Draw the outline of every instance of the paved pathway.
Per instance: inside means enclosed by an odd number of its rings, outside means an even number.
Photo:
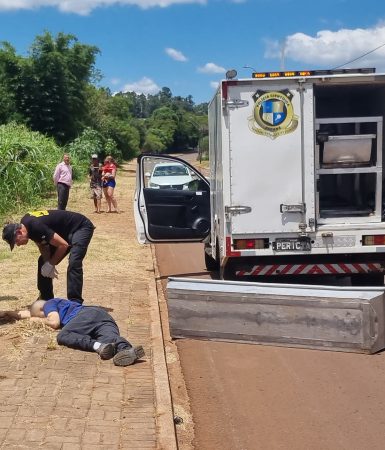
[[[24,336],[19,323],[0,325],[0,449],[29,449],[40,448],[68,450],[162,449],[171,450],[176,448],[171,405],[164,355],[151,251],[148,246],[141,247],[136,243],[132,204],[135,175],[135,164],[129,164],[120,169],[116,192],[122,214],[94,214],[85,186],[78,186],[72,191],[68,208],[88,215],[97,227],[85,261],[85,277],[84,290],[85,304],[97,304],[110,309],[124,335],[134,344],[142,344],[147,354],[142,362],[126,368],[115,367],[111,361],[100,361],[95,353],[88,353],[57,346],[54,334],[44,331],[38,335],[30,330]],[[0,263],[3,279],[0,285],[0,309],[4,309],[1,300],[13,299],[36,298],[35,278],[36,250],[31,242],[26,248],[17,248],[12,254],[1,252]],[[55,287],[55,296],[65,296],[65,267],[63,262],[59,267],[59,280]]]

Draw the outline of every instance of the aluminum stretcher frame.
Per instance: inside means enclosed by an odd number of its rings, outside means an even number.
[[[385,348],[385,322],[384,287],[340,287],[238,282],[232,281],[179,278],[170,277],[168,281],[167,288],[170,333],[172,338],[191,338],[296,347],[324,350],[364,353],[373,354]]]

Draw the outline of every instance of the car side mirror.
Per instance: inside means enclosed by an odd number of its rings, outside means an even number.
[[[150,176],[151,176],[149,172],[146,172],[145,175],[146,178],[150,178]]]

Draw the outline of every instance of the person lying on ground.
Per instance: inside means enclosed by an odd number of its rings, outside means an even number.
[[[99,357],[103,360],[113,359],[114,364],[118,366],[129,366],[144,357],[145,353],[142,346],[133,347],[130,342],[121,336],[115,320],[100,306],[84,306],[78,303],[67,299],[54,298],[47,301],[38,300],[33,303],[29,310],[17,311],[6,311],[0,312],[0,317],[12,320],[18,320],[28,318],[33,321],[42,323],[54,329],[61,329],[57,336],[58,345],[63,345],[71,348],[98,353]]]

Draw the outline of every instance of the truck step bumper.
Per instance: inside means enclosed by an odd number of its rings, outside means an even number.
[[[385,302],[384,288],[369,287],[365,288],[255,283],[179,278],[170,278],[167,286],[168,306],[171,338],[197,338],[215,340],[231,341],[326,350],[365,353],[374,353],[385,348]]]
[[[380,273],[384,273],[385,271],[384,264],[376,263],[346,263],[304,264],[278,264],[256,265],[250,268],[250,270],[236,270],[235,275],[239,277],[246,276],[295,275],[344,275],[357,274]]]

